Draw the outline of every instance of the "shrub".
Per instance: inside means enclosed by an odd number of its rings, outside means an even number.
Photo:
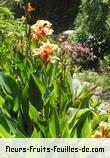
[[[24,36],[24,21],[23,23],[22,19],[16,19],[15,21],[14,15],[8,8],[4,6],[5,7],[0,7],[0,62],[1,60],[0,65],[0,67],[6,64],[6,62],[11,62],[11,64],[13,60],[11,59],[14,59],[14,54],[15,56],[14,50],[15,46],[18,46],[19,44],[20,39]]]
[[[86,47],[80,43],[76,42],[64,41],[60,43],[63,48],[66,52],[69,52],[73,60],[73,63],[84,67],[85,68],[89,67],[87,66],[92,66],[96,58],[96,56],[94,56],[93,52],[89,49],[91,48]]]
[[[71,35],[70,38],[72,40],[79,41],[84,44],[86,44],[86,46],[92,48],[93,50],[93,51],[97,57],[103,57],[103,56],[105,52],[107,53],[110,48],[110,33],[109,16],[110,10],[108,0],[106,4],[105,1],[101,0],[95,0],[97,1],[89,0],[91,1],[86,0],[82,0],[82,2],[80,6],[79,14],[78,14],[76,19],[75,22],[75,34]]]
[[[105,72],[103,73],[108,73],[109,75],[110,69],[110,54],[107,55],[103,57],[105,58],[102,60],[100,60],[100,71]]]

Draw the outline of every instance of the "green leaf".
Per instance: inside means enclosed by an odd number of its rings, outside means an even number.
[[[13,15],[13,13],[6,7],[2,7],[2,12],[4,12],[6,14]]]
[[[73,127],[73,126],[76,121],[77,120],[81,118],[82,116],[83,118],[83,114],[84,115],[90,111],[90,109],[86,108],[84,109],[80,109],[76,111],[75,115],[71,118],[70,117],[69,124],[70,128]]]
[[[102,121],[106,121],[104,122],[108,121],[108,119],[110,116],[110,112],[107,113],[102,115],[100,115],[100,122]]]
[[[81,131],[81,136],[79,137],[84,138],[89,138],[91,135],[91,123],[89,119],[89,117],[86,118]]]
[[[77,129],[76,127],[72,135],[72,138],[78,138],[77,133]]]
[[[42,94],[45,93],[45,89],[46,91],[44,84],[39,80],[37,76],[33,75],[32,76],[32,77],[34,81],[38,87]]]
[[[11,134],[16,135],[16,131],[17,123],[14,119],[13,120],[7,111],[5,109],[1,108],[0,111],[0,125],[5,129],[7,133],[13,133]]]
[[[24,112],[22,116],[22,112],[19,110],[18,109],[17,116],[17,120],[19,128],[25,133],[24,128],[24,122],[23,118]]]
[[[2,107],[0,113],[2,117],[3,117],[7,124],[11,132],[14,133],[12,132],[16,133],[16,130],[17,124],[16,120],[13,119],[7,111],[3,108]]]
[[[38,116],[38,112],[36,108],[30,103],[29,106],[29,115],[32,121],[33,119],[33,121],[37,120]]]
[[[50,87],[52,83],[56,78],[57,74],[56,76],[57,72],[57,66],[52,64],[48,64],[46,71],[46,79],[47,77],[49,87]]]
[[[54,86],[52,91],[51,89],[49,96],[48,95],[49,104],[54,107],[55,107],[58,101],[60,93],[59,95],[60,91],[60,89],[57,81],[56,80],[53,82],[53,86]]]
[[[36,76],[32,75],[30,76],[29,87],[29,95],[30,101],[33,106],[35,106],[38,111],[42,110],[43,106],[43,100],[42,96],[43,98],[43,94],[45,91],[45,86],[43,84]]]
[[[17,97],[16,96],[18,93],[18,87],[16,81],[10,76],[2,72],[0,72],[0,87],[2,88],[3,92],[13,97]]]
[[[4,101],[3,97],[0,96],[0,106],[2,106],[4,104],[5,100]]]
[[[78,107],[81,108],[86,108],[90,107],[90,104],[91,98],[95,91],[97,86],[94,87],[90,89],[89,89],[86,87],[84,88],[78,97],[74,100],[73,107],[78,108]]]
[[[14,138],[15,136],[14,135],[10,135],[0,123],[0,137],[3,138]]]
[[[22,101],[24,105],[29,99],[29,83],[27,83],[24,88],[23,91]]]
[[[21,133],[17,128],[16,130],[16,138],[26,138],[23,133]]]
[[[44,121],[40,120],[35,123],[38,125],[38,126],[44,137],[47,137],[47,131],[46,133],[47,125],[47,121]]]
[[[58,137],[57,138],[61,136],[61,132],[59,119],[58,114],[55,108],[51,107],[50,113],[49,126],[49,131],[52,137],[54,138]]]
[[[80,136],[80,131],[81,133],[82,126],[84,123],[84,122],[90,111],[90,110],[86,108],[87,109],[80,109],[77,111],[76,112],[74,116],[69,120],[69,127],[71,135],[72,138],[74,134],[76,127],[78,130],[78,131],[77,135]]]
[[[61,137],[66,138],[70,138],[69,124],[68,123],[66,119],[65,120],[65,116],[61,118],[60,119],[60,125],[62,130],[62,134]]]
[[[19,109],[19,103],[20,105],[19,101],[19,97],[17,96],[15,99],[13,110],[15,112],[17,112]]]
[[[35,127],[31,136],[31,138],[41,138],[41,135],[40,130],[38,133]]]
[[[30,76],[31,75],[33,71],[33,67],[31,61],[27,58],[21,53],[18,53],[16,56],[17,71],[18,74],[24,83],[28,80],[29,80]]]

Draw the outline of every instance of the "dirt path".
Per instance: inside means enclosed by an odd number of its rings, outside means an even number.
[[[98,86],[94,95],[93,96],[94,98],[98,98],[101,99],[102,102],[99,108],[100,115],[101,114],[106,114],[104,113],[110,112],[110,91],[104,91],[104,89],[102,87]],[[92,83],[90,83],[86,81],[85,81],[81,83],[84,83],[82,84],[90,88],[91,87],[96,86]]]

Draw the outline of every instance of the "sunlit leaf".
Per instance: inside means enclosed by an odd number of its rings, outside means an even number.
[[[5,101],[3,98],[3,97],[0,96],[0,106],[2,106]]]
[[[36,108],[30,103],[29,106],[29,115],[31,119],[31,120],[35,121],[38,117],[38,112]]]
[[[16,81],[10,76],[2,72],[0,72],[0,87],[2,88],[3,92],[13,97],[15,97],[18,93],[18,87]]]
[[[89,118],[88,117],[86,118],[81,131],[81,136],[79,137],[85,138],[89,138],[91,135],[91,123]]]
[[[41,134],[39,130],[38,133],[35,127],[31,136],[31,138],[41,138]]]
[[[49,122],[49,131],[52,137],[55,138],[56,137],[60,137],[61,133],[60,124],[58,114],[55,108],[51,108]]]

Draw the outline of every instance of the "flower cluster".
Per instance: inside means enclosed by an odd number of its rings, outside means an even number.
[[[40,47],[38,48],[33,49],[33,56],[37,56],[38,55],[44,64],[47,65],[49,63],[55,63],[56,60],[58,60],[60,59],[55,56],[54,55],[55,50],[58,49],[57,45],[50,43],[48,38],[51,34],[52,36],[53,31],[51,27],[52,27],[52,25],[49,21],[43,20],[39,20],[35,23],[37,24],[32,25],[30,29],[30,36],[33,42],[34,40],[35,42],[38,41],[40,45]]]
[[[80,65],[84,67],[88,66],[89,64],[89,66],[93,64],[96,59],[96,55],[95,57],[94,52],[92,52],[90,48],[86,47],[80,43],[78,42],[73,42],[65,40],[61,40],[63,41],[60,41],[60,44],[63,49],[67,52],[70,53],[71,57],[73,61],[76,65]]]
[[[96,138],[110,138],[110,125],[108,123],[101,121],[103,122],[100,122],[98,129],[94,134],[93,137]]]
[[[52,35],[53,31],[51,27],[52,25],[49,21],[43,20],[38,20],[35,24],[31,26],[31,31],[30,35],[32,40],[34,41],[39,40],[43,40],[47,38],[47,36]]]
[[[54,51],[58,48],[57,45],[53,44],[52,45],[49,41],[45,43],[42,43],[44,44],[39,47],[41,48],[37,48],[33,50],[33,54],[34,56],[39,55],[40,59],[42,60],[44,64],[53,63],[55,63],[56,59],[60,60],[59,59],[59,58],[55,56],[54,55]]]

